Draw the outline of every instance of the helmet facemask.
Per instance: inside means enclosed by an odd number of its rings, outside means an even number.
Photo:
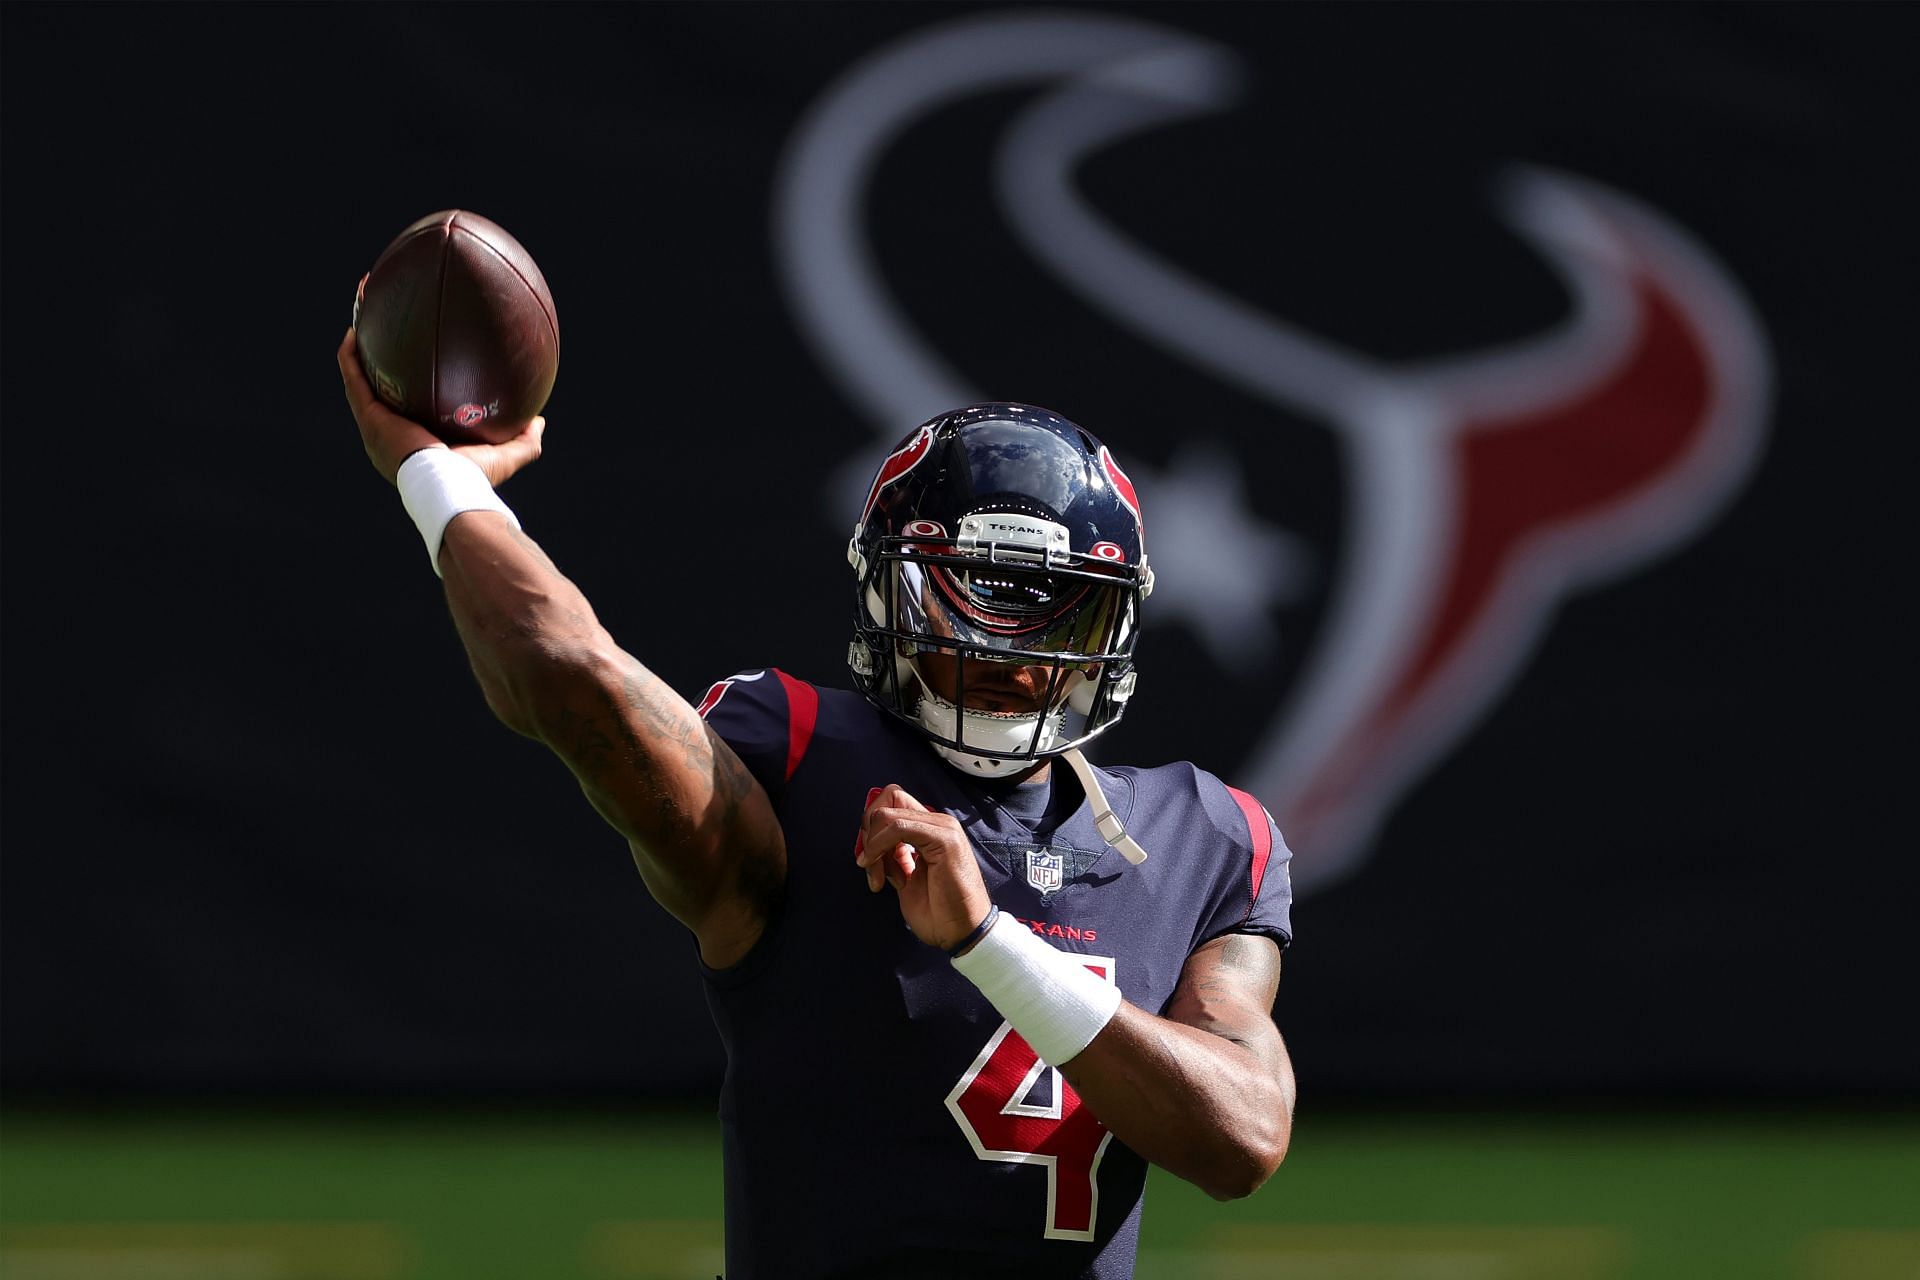
[[[959,536],[946,537],[929,521],[908,525],[909,535],[875,539],[871,555],[858,557],[858,632],[852,657],[856,678],[876,705],[914,724],[950,763],[975,776],[992,777],[1018,773],[1034,761],[1086,744],[1116,721],[1133,689],[1132,654],[1140,590],[1129,567],[1064,550],[1065,530],[1047,521],[1019,514],[999,522],[991,512],[964,519]],[[969,708],[968,682],[1006,689],[979,666],[983,662],[1043,668],[1039,706],[1013,712]],[[936,654],[953,658],[951,702],[929,683],[923,659]]]

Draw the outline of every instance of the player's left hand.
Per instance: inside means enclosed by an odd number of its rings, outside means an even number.
[[[959,822],[946,812],[932,811],[895,783],[871,792],[863,814],[856,854],[857,864],[865,871],[870,892],[891,883],[899,899],[902,915],[910,929],[922,942],[947,950],[967,938],[992,906],[971,843]]]

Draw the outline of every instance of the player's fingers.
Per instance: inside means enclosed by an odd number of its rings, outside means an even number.
[[[866,856],[865,852],[868,842],[868,829],[873,817],[873,808],[876,798],[882,794],[883,788],[875,787],[869,790],[864,800],[858,824],[855,845],[856,862],[863,867],[869,867],[874,859]]]
[[[878,891],[883,877],[898,888],[900,881],[897,877],[911,878],[918,872],[920,865],[919,849],[913,841],[893,839],[894,832],[887,832],[869,843],[863,839],[856,847],[856,862],[864,869],[870,891]]]
[[[868,883],[872,883],[872,875],[881,864],[911,876],[920,864],[920,851],[916,847],[930,831],[908,810],[886,810],[875,804],[860,816],[860,828],[852,843],[852,857],[857,864],[868,868]]]
[[[866,795],[855,837],[854,852],[857,865],[863,869],[870,892],[877,892],[886,884],[888,868],[884,865],[881,855],[884,846],[874,845],[869,853],[868,827],[873,815],[873,806],[876,799],[882,795],[884,788],[874,787]]]
[[[910,873],[919,860],[919,845],[915,839],[901,837],[911,835],[897,828],[889,828],[868,841],[864,841],[856,850],[856,865],[870,870],[892,861],[900,865]]]
[[[896,872],[905,878],[911,878],[918,869],[918,860],[916,847],[912,844],[903,842],[894,846],[888,858],[888,871],[890,880]]]
[[[357,357],[357,334],[350,326],[336,355],[348,402],[357,409],[362,402],[371,397],[371,390],[366,382]]]
[[[350,327],[337,356],[347,400],[357,423],[365,430],[390,429],[381,425],[388,420],[406,422],[407,426],[424,431],[401,417],[379,400],[366,376],[357,354],[357,335]]]
[[[338,361],[349,398],[357,407],[379,403],[358,355],[357,334],[350,328],[338,353]]]
[[[866,869],[870,889],[876,892],[883,882],[900,892],[918,869],[917,850],[912,842],[901,838],[902,833],[879,803],[886,798],[886,789],[876,788],[869,792],[868,806],[863,813],[862,833],[857,858]]]
[[[350,327],[336,356],[349,402],[358,418],[365,420],[372,418],[390,419],[402,422],[423,431],[418,425],[403,417],[378,398],[366,376],[357,353],[357,333]]]
[[[971,845],[964,829],[957,820],[945,812],[899,808],[876,808],[867,827],[869,848],[884,842],[908,842],[921,846],[923,860],[938,860],[970,854]]]
[[[883,846],[875,846],[869,851],[862,840],[856,844],[856,862],[862,869],[870,892],[878,892],[890,876],[900,868],[899,860]]]
[[[874,800],[882,794],[882,788],[876,787],[869,790],[864,801],[856,832],[855,850],[856,862],[865,867],[870,860],[864,857],[864,851],[867,844],[868,828],[872,820]]]
[[[904,810],[878,810],[867,832],[864,856],[870,861],[884,861],[883,855],[898,858],[901,849],[908,850],[908,873],[913,874],[926,864],[950,861],[968,849],[963,832],[958,835],[924,815]]]
[[[467,455],[481,467],[491,483],[497,486],[540,457],[546,419],[536,416],[520,434],[500,444],[460,446],[456,451]]]
[[[899,807],[921,812],[930,812],[929,808],[914,797],[898,784],[890,784],[885,789],[886,797],[882,802],[889,807]]]

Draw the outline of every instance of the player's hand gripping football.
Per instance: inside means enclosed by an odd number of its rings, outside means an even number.
[[[356,334],[350,327],[336,355],[346,395],[368,456],[378,472],[391,484],[403,460],[421,449],[450,447],[424,427],[399,415],[379,400],[363,371],[357,352]],[[495,487],[540,456],[545,419],[536,416],[523,433],[501,444],[467,444],[454,447],[454,451],[477,463]]]
[[[991,903],[971,843],[958,821],[949,814],[929,809],[896,784],[870,792],[856,843],[856,862],[865,872],[870,891],[878,892],[884,883],[895,889],[905,923],[922,942],[947,950],[962,942],[988,913]]]

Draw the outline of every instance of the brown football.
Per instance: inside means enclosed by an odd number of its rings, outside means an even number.
[[[518,435],[544,407],[557,377],[558,331],[553,299],[540,269],[519,242],[496,223],[467,210],[445,210],[422,218],[405,229],[379,256],[355,297],[354,320],[361,362],[377,394],[390,406],[451,443],[500,442]]]

